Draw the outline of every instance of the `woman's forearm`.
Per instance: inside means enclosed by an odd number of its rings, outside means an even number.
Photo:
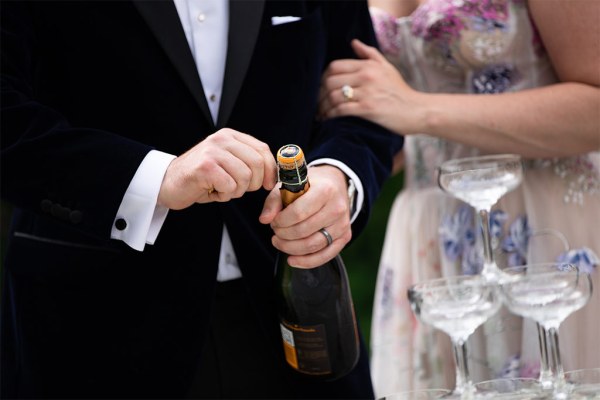
[[[421,120],[416,131],[404,133],[424,133],[476,147],[488,152],[504,152],[517,153],[527,157],[561,157],[583,153],[600,149],[600,89],[592,86],[576,83],[560,83],[554,85],[512,93],[495,95],[447,94],[417,94],[421,110],[415,112]],[[401,120],[397,126],[405,125]]]

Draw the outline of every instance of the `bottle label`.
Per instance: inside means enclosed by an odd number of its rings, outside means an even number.
[[[326,375],[331,373],[331,366],[327,344],[325,326],[321,324],[310,326],[300,326],[283,322],[280,324],[286,360],[291,367],[300,372],[311,375]]]

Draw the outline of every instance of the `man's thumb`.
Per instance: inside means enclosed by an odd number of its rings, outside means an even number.
[[[282,206],[281,198],[279,194],[279,188],[274,188],[267,197],[263,206],[263,209],[259,217],[259,221],[263,224],[270,224],[283,207]]]

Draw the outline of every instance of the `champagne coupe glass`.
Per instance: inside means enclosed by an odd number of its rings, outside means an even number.
[[[456,380],[454,389],[451,395],[444,398],[454,398],[469,399],[473,398],[474,387],[469,375],[466,350],[466,342],[470,335],[482,324],[498,311],[501,305],[497,292],[497,285],[478,275],[463,276],[465,275],[423,281],[412,286],[408,290],[408,297],[414,314],[423,322],[443,331],[450,336],[453,346],[456,371]]]
[[[501,378],[480,382],[475,385],[477,396],[477,400],[489,399],[500,400],[529,400],[546,399],[547,397],[543,390],[542,384],[537,379],[529,378]]]
[[[600,399],[600,368],[592,368],[588,369],[582,369],[565,372],[565,379],[569,388],[570,399],[574,400],[587,399],[593,399],[597,400]]]
[[[568,398],[566,383],[560,355],[558,332],[561,323],[571,314],[585,305],[591,296],[592,290],[592,280],[588,273],[580,272],[576,265],[557,262],[551,263],[530,264],[523,266],[506,268],[502,271],[508,275],[499,285],[502,299],[511,312],[533,320],[543,326],[548,333],[549,347],[555,368],[553,372],[554,392],[554,397],[558,399]]]
[[[429,400],[440,399],[444,398],[444,396],[449,394],[451,390],[443,389],[419,389],[421,390],[416,390],[396,393],[384,396],[377,400]]]
[[[566,237],[558,230],[545,228],[533,231],[529,237],[528,248],[534,258],[529,260],[530,263],[538,263],[556,260],[558,255],[562,253],[566,253],[570,250],[570,246]],[[540,370],[538,378],[545,390],[551,390],[553,387],[553,375],[551,363],[552,359],[548,347],[548,334],[543,326],[536,322],[540,351]],[[542,259],[536,258],[543,254]]]
[[[522,180],[523,170],[520,156],[509,154],[490,155],[448,160],[439,167],[438,184],[443,190],[475,208],[480,217],[482,227],[484,254],[484,265],[481,273],[484,278],[497,282],[502,277],[501,271],[494,262],[489,224],[489,214],[493,205],[503,196],[517,187]]]

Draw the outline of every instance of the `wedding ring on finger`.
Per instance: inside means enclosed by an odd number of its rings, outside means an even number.
[[[320,234],[321,232],[325,237],[327,241],[327,246],[329,246],[333,243],[333,239],[329,232],[324,228],[323,228],[319,230]]]
[[[354,97],[354,89],[349,85],[343,85],[341,89],[342,93],[343,96],[345,101],[352,101]]]

